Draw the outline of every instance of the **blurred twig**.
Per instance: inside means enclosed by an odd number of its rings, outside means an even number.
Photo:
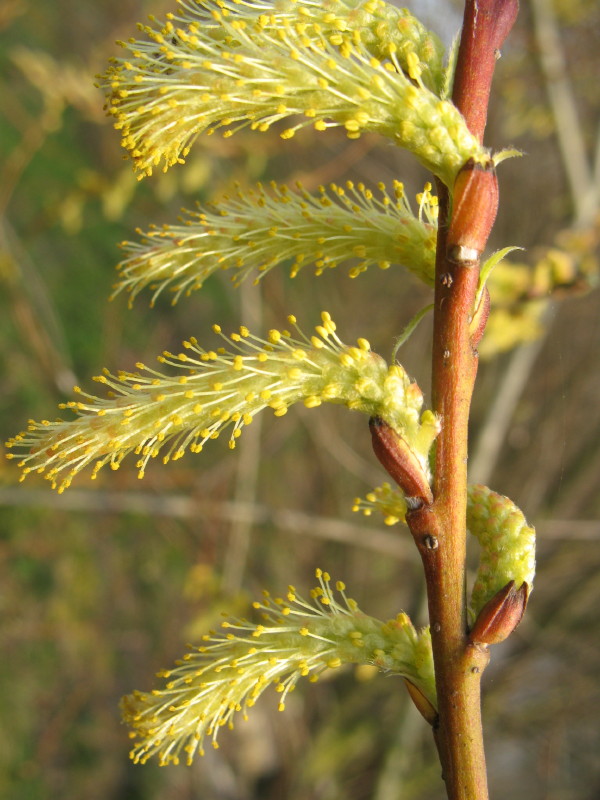
[[[295,534],[308,535],[314,538],[340,542],[404,558],[412,549],[408,537],[404,537],[404,529],[389,533],[372,525],[362,525],[333,518],[314,515],[288,509],[276,509],[259,503],[227,501],[221,502],[198,500],[185,495],[127,491],[119,492],[70,488],[68,493],[59,495],[44,489],[28,489],[20,487],[0,488],[0,507],[36,507],[95,513],[130,513],[187,520],[206,518],[245,522],[254,525],[268,524]],[[537,528],[542,538],[555,540],[568,539],[600,542],[600,520],[561,520],[555,519],[539,521]]]
[[[572,225],[577,229],[592,225],[600,203],[600,130],[596,146],[597,150],[594,171],[590,168],[585,149],[585,144],[577,112],[577,107],[567,71],[567,65],[560,38],[557,21],[550,0],[532,0],[531,6],[534,31],[537,39],[539,58],[554,119],[561,159],[568,178],[574,213]],[[488,483],[497,462],[517,405],[529,380],[538,356],[544,345],[550,325],[548,311],[543,317],[546,323],[545,334],[538,340],[515,350],[503,374],[502,383],[478,436],[470,463],[470,473],[474,481]]]
[[[519,347],[512,353],[508,366],[502,377],[502,381],[488,412],[473,449],[473,454],[469,461],[469,475],[472,482],[485,484],[489,483],[502,448],[506,440],[506,434],[512,420],[515,409],[527,383],[546,338],[542,336],[538,340]]]
[[[324,417],[311,414],[308,409],[298,408],[297,412],[303,421],[307,431],[318,444],[319,450],[326,453],[338,463],[345,471],[359,478],[370,485],[374,485],[381,480],[381,471],[378,466],[362,457],[347,440],[341,434],[338,428],[332,427]]]
[[[583,227],[591,224],[597,211],[599,202],[598,191],[588,160],[576,103],[568,75],[567,63],[558,29],[558,23],[550,0],[532,0],[531,5],[533,24],[538,46],[540,64],[545,78],[546,89],[553,114],[563,165],[569,182],[571,199],[574,209],[574,226]]]
[[[46,489],[19,489],[0,488],[0,506],[42,507],[73,511],[83,511],[97,513],[131,513],[191,520],[209,518],[230,521],[242,521],[253,526],[268,525],[285,532],[325,540],[338,542],[384,553],[399,559],[412,558],[414,548],[405,531],[388,533],[371,526],[355,524],[334,518],[322,517],[287,509],[276,509],[256,503],[199,501],[184,495],[169,495],[140,492],[110,492],[74,489],[63,495],[52,494]]]
[[[52,387],[63,392],[68,392],[76,381],[72,368],[70,353],[63,326],[52,298],[36,264],[32,262],[9,222],[0,216],[0,285],[3,284],[9,299],[8,308],[16,329],[28,344],[35,357],[41,373]]]

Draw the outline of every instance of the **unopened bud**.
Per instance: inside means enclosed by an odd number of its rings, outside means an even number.
[[[377,457],[389,474],[403,490],[407,498],[418,498],[424,505],[431,505],[433,498],[430,485],[419,461],[415,454],[406,441],[384,420],[379,417],[373,417],[368,421],[371,432],[373,448]]]
[[[527,603],[529,588],[527,583],[523,582],[519,590],[515,589],[515,581],[510,581],[486,603],[480,612],[469,634],[470,641],[474,644],[483,644],[487,645],[501,643],[513,632],[520,622],[524,614]]]
[[[415,706],[419,712],[430,725],[433,725],[437,722],[438,714],[436,710],[432,704],[425,696],[412,682],[405,678],[404,681],[409,694]]]
[[[498,184],[494,166],[491,160],[485,164],[478,163],[470,158],[457,175],[453,191],[453,210],[447,238],[447,252],[450,260],[470,266],[478,262],[480,255],[484,249],[495,220],[498,207]]]

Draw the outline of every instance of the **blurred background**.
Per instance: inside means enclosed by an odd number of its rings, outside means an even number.
[[[129,741],[117,708],[122,694],[152,688],[154,672],[169,665],[226,611],[243,614],[262,589],[311,588],[316,565],[343,579],[365,612],[387,620],[403,608],[420,624],[427,622],[419,561],[407,531],[351,514],[352,500],[387,478],[372,455],[366,420],[343,409],[293,410],[281,420],[268,414],[245,432],[234,454],[220,441],[165,468],[153,463],[140,483],[131,459],[117,472],[103,471],[93,484],[85,474],[61,497],[36,476],[19,486],[16,465],[0,461],[0,796],[17,800],[193,800],[441,800],[444,795],[429,729],[408,703],[400,680],[354,669],[297,690],[279,715],[275,694],[266,693],[246,723],[221,738],[221,748],[188,767],[133,766],[128,759]],[[592,0],[532,0],[524,6],[498,66],[486,141],[492,147],[515,146],[526,154],[500,167],[501,209],[491,246],[522,245],[514,272],[503,272],[494,285],[496,308],[484,345],[472,421],[471,478],[513,498],[539,530],[538,580],[526,617],[510,641],[496,648],[484,678],[486,735],[492,796],[549,800],[592,800],[600,796],[599,686],[600,528],[600,295],[597,289],[600,180],[600,6]],[[273,133],[200,138],[185,166],[137,183],[108,119],[93,78],[118,51],[113,41],[135,35],[135,22],[173,7],[164,0],[0,0],[0,424],[2,441],[25,427],[28,418],[51,418],[75,382],[87,388],[102,367],[129,369],[192,335],[208,346],[214,321],[231,330],[243,322],[258,332],[281,324],[291,312],[308,331],[328,308],[347,343],[363,335],[386,359],[400,330],[429,299],[428,291],[394,268],[348,279],[346,266],[316,278],[307,267],[292,281],[284,269],[271,271],[258,287],[232,288],[227,275],[211,277],[200,292],[173,307],[163,298],[152,311],[144,294],[129,311],[122,296],[109,303],[121,240],[135,237],[134,228],[174,221],[180,208],[259,180],[302,181],[309,191],[332,181],[402,179],[413,196],[428,178],[407,156],[375,136],[349,141],[341,132],[303,133],[286,142]],[[423,323],[399,358],[429,396],[430,329]],[[460,26],[460,4],[414,1],[413,10],[448,42]]]

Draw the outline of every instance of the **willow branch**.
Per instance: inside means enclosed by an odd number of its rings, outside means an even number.
[[[493,167],[474,169],[462,180],[459,173],[453,197],[454,211],[450,212],[448,192],[441,191],[436,273],[432,388],[434,408],[443,426],[436,445],[434,501],[430,509],[425,507],[411,514],[409,524],[424,563],[435,665],[439,718],[435,732],[449,800],[485,800],[488,796],[480,705],[480,678],[489,656],[485,649],[470,645],[467,639],[465,584],[468,424],[470,405],[477,369],[477,344],[484,327],[479,324],[475,333],[471,326],[479,274],[479,260],[496,212],[490,214],[487,199],[497,192]],[[491,82],[498,51],[515,21],[518,8],[517,0],[467,0],[452,99],[463,114],[472,133],[483,140]]]

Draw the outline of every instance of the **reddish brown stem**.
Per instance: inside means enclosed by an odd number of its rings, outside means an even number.
[[[519,5],[517,0],[466,0],[458,59],[453,91],[453,101],[463,115],[471,132],[482,141],[486,123],[490,90],[495,64],[501,48],[517,17]]]
[[[449,196],[445,187],[438,185],[440,209],[436,270],[432,388],[433,406],[443,425],[436,443],[434,499],[432,506],[413,511],[407,519],[423,560],[427,585],[438,702],[437,743],[449,800],[487,800],[488,796],[480,703],[480,677],[489,657],[487,650],[470,642],[467,635],[465,584],[468,429],[470,404],[477,371],[477,343],[483,331],[488,308],[481,309],[473,321],[479,274],[479,257],[493,221],[479,191],[494,193],[492,170],[485,166],[484,172],[474,171],[457,181],[456,218],[449,220]],[[516,0],[467,0],[455,79],[453,99],[475,135],[482,140],[486,122],[489,93],[497,52],[512,27],[518,7]]]
[[[489,299],[486,293],[475,308],[479,277],[479,260],[495,218],[498,192],[493,161],[488,163],[468,162],[459,173],[453,190],[453,211],[450,219],[450,198],[447,188],[438,182],[439,211],[434,308],[434,328],[432,389],[433,406],[441,422],[441,432],[436,442],[434,495],[400,439],[376,420],[370,421],[375,452],[393,478],[421,504],[407,513],[407,521],[423,561],[427,590],[437,693],[437,717],[417,698],[417,706],[432,723],[449,800],[487,800],[488,796],[480,701],[480,677],[489,659],[487,640],[500,634],[518,618],[518,598],[499,598],[485,614],[480,626],[485,637],[478,641],[468,639],[465,588],[468,427],[470,404],[477,371],[477,345],[482,336],[489,309]],[[498,51],[515,21],[518,8],[518,0],[467,0],[452,99],[464,116],[472,133],[483,140],[491,82]]]
[[[434,323],[433,373],[433,403],[443,425],[436,447],[434,502],[427,521],[419,514],[409,522],[418,544],[420,526],[430,527],[434,520],[440,545],[432,552],[424,552],[420,546],[426,576],[438,699],[439,726],[437,740],[448,796],[452,800],[485,800],[488,796],[480,707],[480,676],[487,658],[486,652],[470,646],[467,637],[465,585],[467,457],[467,430],[471,398],[477,369],[477,355],[471,340],[470,324],[478,280],[478,264],[467,266],[447,260],[445,227],[442,222],[438,244],[438,257]]]

